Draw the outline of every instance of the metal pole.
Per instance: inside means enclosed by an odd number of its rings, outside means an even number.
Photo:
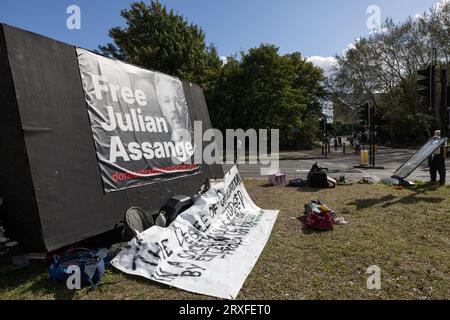
[[[373,134],[372,129],[373,115],[373,111],[372,113],[373,108],[372,104],[369,104],[368,117],[369,117],[368,121],[369,129],[369,153],[370,165],[373,166]]]
[[[369,138],[369,161],[371,166],[375,167],[375,140],[374,142],[375,136],[375,106],[371,104],[369,104],[368,116]]]
[[[375,105],[373,105],[371,111],[371,139],[372,157],[372,165],[374,168],[376,164],[375,163],[376,154],[375,147],[375,124],[376,126],[375,119]]]
[[[431,79],[430,92],[430,102],[431,110],[436,116],[436,81],[435,77],[437,62],[437,49],[433,47],[434,55],[434,60],[433,65],[431,68],[430,81]],[[440,118],[440,112],[437,112],[437,113]]]
[[[437,48],[433,48],[434,54],[434,64],[436,67],[437,63]]]
[[[446,123],[447,101],[447,72],[445,69],[441,68],[440,82],[441,88],[441,97],[440,106],[441,128],[443,135],[443,136],[448,137],[448,127]]]
[[[373,133],[374,111],[373,113],[374,108],[373,104],[370,109],[370,139],[371,157],[372,157],[371,161],[371,165],[374,166],[373,160],[374,156],[374,148]]]
[[[325,158],[327,158],[328,154],[328,149],[327,128],[327,120],[325,116],[324,118],[324,134],[325,150]]]

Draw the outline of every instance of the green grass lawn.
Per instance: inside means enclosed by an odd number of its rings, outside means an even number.
[[[344,186],[327,190],[298,189],[286,187],[268,187],[263,180],[246,180],[246,186],[255,203],[265,209],[280,209],[280,214],[268,243],[256,265],[241,290],[238,299],[450,299],[450,188],[422,185],[407,191],[381,185],[362,185]],[[24,270],[14,271],[4,261],[0,266],[0,299],[208,299],[206,297],[167,287],[143,278],[128,276],[110,267],[98,290],[90,292],[86,290],[71,292],[62,285],[49,280],[46,271],[46,265],[37,263]],[[302,215],[304,202],[318,199],[325,202],[348,221],[348,225],[338,226],[331,232],[314,232],[302,230],[298,217]],[[371,264],[381,267],[381,291],[368,290],[366,286],[367,275],[366,270]]]

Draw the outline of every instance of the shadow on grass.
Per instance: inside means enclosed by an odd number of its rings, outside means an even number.
[[[27,268],[16,270],[11,265],[4,261],[2,261],[0,267],[0,294],[3,292],[10,292],[16,290],[18,298],[22,293],[27,292],[32,293],[32,297],[38,299],[46,295],[51,295],[54,299],[65,300],[69,300],[73,299],[75,292],[67,289],[65,285],[49,279],[47,271],[48,266],[44,263],[33,263]],[[14,299],[14,295],[10,298]]]
[[[301,187],[296,189],[298,190],[296,191],[303,193],[317,193],[321,191],[322,190],[326,190],[326,188],[317,188],[305,187]]]
[[[170,286],[171,285],[161,283],[139,276],[127,274],[117,270],[113,269],[115,274],[120,276],[121,280],[111,283],[107,283],[104,285],[114,285],[118,283],[124,283],[130,287],[134,284],[138,284],[143,285],[155,292],[155,296],[151,297],[151,299],[160,300],[164,300],[167,296],[171,294],[176,295],[183,294],[178,298],[182,300],[196,299],[217,300],[216,298],[204,296],[199,296],[195,293],[184,291],[178,288]]]
[[[263,188],[275,188],[279,186],[276,186],[270,183],[267,183],[260,186]]]
[[[445,200],[445,198],[439,197],[423,197],[430,192],[434,192],[438,190],[439,186],[429,183],[421,184],[411,188],[405,189],[413,191],[413,193],[401,198],[391,195],[384,196],[380,198],[364,199],[358,199],[354,201],[346,204],[350,206],[355,206],[359,210],[365,209],[379,205],[382,208],[386,208],[400,204],[410,205],[412,203],[422,202],[427,203],[437,203],[441,202]]]
[[[302,230],[303,234],[307,235],[318,234],[323,234],[328,233],[334,231],[332,230],[317,230],[305,227],[302,227]]]
[[[304,226],[303,223],[305,220],[306,219],[305,216],[302,216],[297,218],[297,219],[300,223],[301,229],[302,229],[302,233],[306,235],[317,234],[324,234],[332,231],[334,230],[318,230],[310,228]]]
[[[316,193],[322,191],[320,190],[325,190],[328,188],[312,188],[306,185],[304,186],[297,186],[289,184],[273,185],[270,183],[266,183],[261,185],[260,186],[260,187],[265,188],[272,188],[274,189],[282,187],[291,189],[295,189],[299,192],[306,193]]]
[[[73,300],[77,291],[73,290],[69,290],[64,283],[60,283],[52,280],[48,278],[41,278],[33,283],[26,291],[33,294],[33,296],[37,296],[50,295],[56,300]]]
[[[22,299],[26,294],[26,298],[35,299],[43,299],[70,300],[88,298],[92,292],[96,297],[98,292],[100,298],[109,296],[108,291],[118,290],[114,288],[120,283],[127,287],[132,287],[138,284],[147,286],[153,290],[164,293],[155,296],[155,299],[164,299],[164,294],[166,293],[179,291],[180,290],[142,277],[125,274],[117,270],[110,265],[106,268],[112,273],[112,279],[103,278],[96,290],[92,290],[88,287],[83,287],[82,290],[69,290],[64,283],[58,282],[50,279],[48,273],[49,263],[41,262],[32,262],[28,267],[21,269],[15,270],[9,259],[0,259],[0,297],[11,299]],[[191,298],[196,296],[193,294]]]
[[[0,266],[0,296],[4,293],[11,293],[9,296],[10,299],[22,299],[24,293],[28,293],[32,299],[44,299],[67,300],[72,300],[77,299],[76,295],[80,298],[86,297],[91,293],[96,292],[85,286],[82,290],[69,290],[65,284],[50,279],[47,272],[48,266],[44,263],[34,263],[24,269],[16,270],[6,263],[2,262]],[[136,283],[148,285],[156,290],[165,291],[173,291],[177,289],[140,277],[125,274],[120,272],[109,266],[108,268],[113,272],[115,277],[124,275],[118,279],[110,280],[102,279],[97,289],[100,295],[110,290],[114,290],[115,286],[120,283],[127,283],[131,286]]]

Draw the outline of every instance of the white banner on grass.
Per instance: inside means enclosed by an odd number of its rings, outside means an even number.
[[[246,190],[236,167],[226,174],[223,182],[213,186],[211,190],[198,199],[193,207],[184,212],[167,228],[153,227],[144,232],[130,242],[130,248],[125,249],[110,263],[116,268],[126,273],[140,276],[188,291],[226,299],[235,299],[265,246],[277,217],[278,211],[260,209],[251,200]]]

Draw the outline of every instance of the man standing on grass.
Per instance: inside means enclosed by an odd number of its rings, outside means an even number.
[[[440,185],[445,185],[446,177],[445,153],[445,149],[446,145],[445,145],[435,151],[431,157],[430,170],[431,180],[434,184],[437,180],[437,172],[439,172],[440,181]],[[441,130],[436,130],[433,139],[440,139],[441,137]]]

